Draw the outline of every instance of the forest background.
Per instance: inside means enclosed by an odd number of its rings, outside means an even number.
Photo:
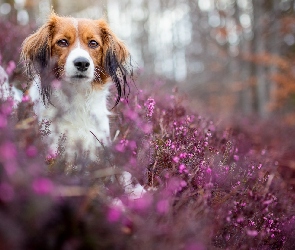
[[[213,112],[225,116],[233,114],[248,115],[257,115],[264,118],[279,115],[289,123],[295,124],[294,106],[295,102],[295,69],[294,65],[295,53],[295,18],[294,14],[295,4],[293,0],[181,0],[161,0],[157,1],[137,0],[70,1],[46,0],[1,0],[0,5],[0,16],[20,26],[35,23],[40,26],[46,19],[52,7],[59,15],[69,15],[77,17],[87,17],[97,19],[102,17],[106,18],[119,37],[124,40],[130,49],[134,63],[140,73],[141,78],[154,80],[153,84],[163,85],[163,89],[170,89],[175,85],[192,99],[191,105],[201,110]],[[11,58],[4,54],[3,59],[8,63]]]

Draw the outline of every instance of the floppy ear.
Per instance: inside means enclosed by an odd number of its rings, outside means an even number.
[[[33,34],[26,38],[22,45],[21,60],[24,62],[27,75],[31,78],[33,78],[35,74],[38,74],[48,66],[51,52],[50,39],[50,25],[47,23],[40,28]]]
[[[42,76],[42,73],[46,72],[50,63],[51,49],[51,36],[53,27],[54,19],[57,17],[53,14],[52,14],[49,21],[37,30],[36,32],[25,39],[22,45],[21,56],[21,60],[24,64],[26,73],[30,80],[33,80],[36,75]],[[45,105],[46,99],[49,101],[51,91],[50,84],[46,81],[41,81],[41,94]]]
[[[110,29],[107,23],[103,20],[99,20],[99,25],[101,29],[103,42],[103,64],[105,69],[107,73],[112,79],[116,86],[118,95],[116,101],[115,106],[118,104],[122,96],[128,98],[130,90],[129,85],[127,81],[127,76],[132,73],[130,61],[128,64],[128,60],[130,60],[130,55],[124,43],[120,40],[117,37]],[[128,89],[126,92],[126,88]]]

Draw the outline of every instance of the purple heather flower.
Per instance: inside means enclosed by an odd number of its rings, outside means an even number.
[[[30,157],[35,157],[37,155],[38,151],[36,147],[32,145],[28,147],[26,151],[27,156]]]
[[[2,159],[7,160],[13,159],[16,155],[17,151],[15,145],[11,142],[8,141],[8,142],[3,143],[0,147],[0,155]]]
[[[42,177],[35,180],[34,181],[32,185],[34,191],[38,194],[46,194],[51,192],[53,188],[53,184],[52,181],[47,178],[44,178]]]
[[[6,102],[1,105],[1,111],[4,115],[8,115],[11,114],[12,110],[13,112],[13,100],[9,98]]]
[[[146,109],[147,107],[147,112],[146,116],[148,117],[152,117],[152,115],[153,115],[156,102],[155,101],[153,98],[148,98],[148,99],[145,104]]]
[[[168,212],[169,208],[169,201],[167,200],[160,200],[157,204],[157,209],[158,213],[162,214],[166,214]]]
[[[30,99],[29,95],[24,95],[22,98],[22,102],[26,102],[30,101]]]
[[[182,163],[179,167],[179,173],[187,173],[188,172],[185,165],[183,164]]]
[[[183,180],[180,182],[180,185],[181,189],[187,186],[187,182]]]
[[[56,158],[58,154],[58,153],[52,150],[49,150],[51,151],[47,154],[46,159],[47,160],[51,160]]]
[[[5,115],[2,115],[0,112],[0,128],[3,128],[7,126],[7,119]]]
[[[7,74],[10,75],[11,75],[14,70],[16,67],[16,65],[14,61],[9,61],[8,65],[6,69]]]
[[[115,206],[111,207],[110,207],[107,213],[107,217],[108,221],[113,223],[118,221],[121,217],[122,213],[122,210],[118,207],[113,207]]]
[[[258,231],[254,230],[247,230],[247,234],[250,236],[254,237],[258,235]]]
[[[173,156],[173,160],[176,164],[177,163],[179,162],[179,157],[175,156],[174,158]]]
[[[137,199],[134,199],[133,203],[131,203],[132,207],[136,210],[138,211],[142,211],[147,209],[151,206],[153,199],[153,198],[150,194],[146,194],[142,197]]]

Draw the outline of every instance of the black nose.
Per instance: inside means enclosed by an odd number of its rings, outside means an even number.
[[[75,67],[80,71],[82,71],[82,72],[87,70],[90,65],[90,64],[89,60],[83,57],[80,57],[76,58],[73,62]]]

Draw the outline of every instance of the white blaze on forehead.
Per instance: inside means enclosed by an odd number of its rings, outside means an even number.
[[[79,32],[78,27],[78,19],[74,18],[72,18],[72,21],[74,26],[76,30],[76,43],[75,47],[80,48]]]
[[[79,38],[79,20],[74,18],[71,18],[72,24],[75,29],[76,33],[76,39],[74,42],[73,47],[74,47],[70,52],[66,60],[64,67],[65,74],[63,79],[67,82],[71,82],[72,83],[77,82],[81,83],[82,82],[92,82],[94,78],[95,69],[93,60],[87,50],[83,49],[81,45],[81,42]],[[75,60],[79,58],[83,58],[89,61],[89,67],[84,71],[80,71],[75,65]],[[82,79],[77,78],[77,76],[84,76],[84,78]],[[89,85],[84,85],[87,86]]]

